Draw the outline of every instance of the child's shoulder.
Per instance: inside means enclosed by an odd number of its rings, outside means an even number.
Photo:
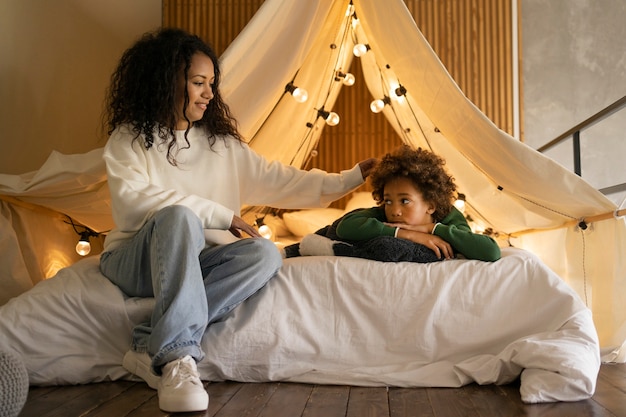
[[[456,207],[452,206],[450,213],[440,222],[444,224],[457,223],[461,221],[466,223],[467,221],[465,218],[464,214],[459,210]]]

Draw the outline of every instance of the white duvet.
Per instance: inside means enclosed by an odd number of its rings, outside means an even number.
[[[502,259],[494,263],[464,260],[453,260],[430,264],[386,263],[343,257],[304,257],[287,259],[281,271],[265,288],[234,310],[224,321],[211,325],[202,342],[206,357],[198,366],[204,380],[282,381],[373,386],[428,386],[457,387],[474,381],[480,384],[511,382],[521,375],[521,395],[524,402],[575,401],[592,396],[600,364],[599,346],[591,314],[575,292],[535,256],[519,249],[505,248]],[[75,264],[0,307],[0,349],[10,348],[23,354],[32,385],[85,383],[131,377],[120,365],[124,354],[129,347],[131,328],[150,316],[152,299],[127,298],[99,272],[97,256]]]

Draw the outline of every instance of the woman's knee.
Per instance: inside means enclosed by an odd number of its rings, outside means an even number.
[[[154,220],[165,226],[172,227],[177,227],[189,225],[195,228],[203,228],[199,218],[192,210],[185,206],[179,205],[173,205],[160,209],[155,215]]]
[[[253,239],[249,239],[249,244],[253,246],[251,253],[254,254],[256,261],[261,265],[274,272],[278,271],[282,264],[282,256],[274,243],[268,239],[260,238],[255,238]]]
[[[198,216],[193,211],[187,207],[179,205],[174,205],[163,208],[154,215],[154,223],[160,233],[166,235],[172,239],[191,239],[191,241],[197,242],[197,245],[204,246],[204,236],[202,223]]]

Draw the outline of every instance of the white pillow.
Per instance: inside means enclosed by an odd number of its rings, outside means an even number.
[[[346,203],[345,213],[347,213],[358,208],[370,208],[376,206],[376,202],[373,198],[371,192],[355,192],[350,200]]]
[[[324,226],[332,224],[332,222],[344,214],[344,210],[333,208],[324,208],[322,209],[309,209],[283,213],[283,219],[286,226],[293,235],[298,236],[304,236],[315,232]]]

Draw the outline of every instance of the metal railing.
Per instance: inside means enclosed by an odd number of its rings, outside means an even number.
[[[549,142],[537,149],[540,152],[544,152],[554,146],[571,137],[573,145],[574,171],[577,175],[582,176],[581,159],[580,132],[605,119],[616,112],[626,108],[626,95],[577,125],[568,130]],[[626,191],[626,183],[622,183],[600,189],[598,190],[606,195],[623,191]]]

